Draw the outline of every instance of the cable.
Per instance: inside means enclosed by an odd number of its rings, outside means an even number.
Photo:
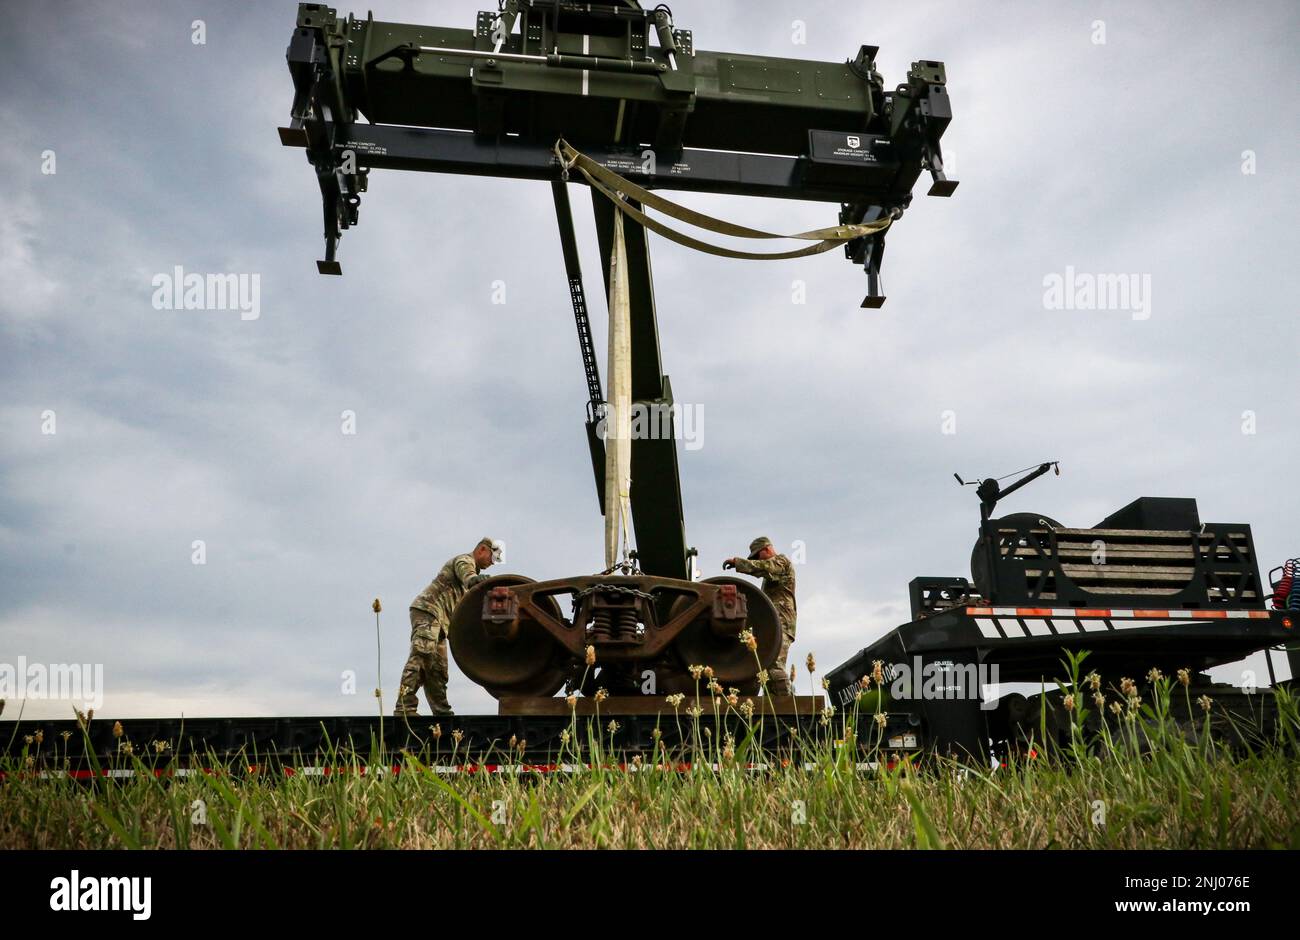
[[[1015,471],[1003,476],[995,478],[996,480],[1001,481],[1028,471],[1038,469],[1036,468],[1041,465],[1034,465]],[[1049,462],[1051,465],[1056,467],[1059,476],[1059,464],[1056,462]]]

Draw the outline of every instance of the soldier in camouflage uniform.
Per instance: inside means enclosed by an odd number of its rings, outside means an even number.
[[[402,674],[394,716],[416,716],[418,708],[417,690],[423,688],[428,702],[435,716],[449,716],[453,714],[447,699],[448,665],[446,639],[452,613],[468,589],[489,576],[480,573],[499,559],[499,545],[490,538],[483,538],[471,553],[457,555],[444,564],[434,579],[410,604],[411,652]]]
[[[761,537],[751,541],[749,559],[732,558],[724,562],[723,568],[732,568],[741,573],[762,577],[762,592],[770,599],[777,611],[783,635],[781,647],[777,657],[768,670],[767,693],[774,696],[787,696],[795,694],[790,684],[786,662],[789,651],[795,639],[796,615],[795,587],[796,581],[793,565],[788,557],[777,553],[770,539]]]

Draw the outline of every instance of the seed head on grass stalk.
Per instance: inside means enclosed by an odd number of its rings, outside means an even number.
[[[379,713],[380,743],[381,750],[384,737],[383,733],[384,713],[382,694],[382,656],[380,626],[380,615],[382,608],[380,600],[377,596],[372,603],[372,610],[375,614],[376,632],[377,666],[377,685],[374,691]]]

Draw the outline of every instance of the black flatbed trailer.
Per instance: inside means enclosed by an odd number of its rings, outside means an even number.
[[[840,709],[851,708],[862,676],[872,674],[874,662],[880,661],[886,685],[902,693],[889,696],[889,713],[909,716],[907,738],[894,741],[895,749],[952,752],[989,759],[1040,735],[1039,704],[1017,692],[999,695],[998,685],[1029,683],[1047,690],[1049,731],[1065,729],[1056,681],[1066,681],[1065,652],[1089,651],[1082,672],[1098,671],[1109,702],[1117,700],[1113,687],[1129,677],[1146,689],[1149,669],[1158,668],[1165,677],[1176,677],[1179,669],[1189,669],[1191,682],[1184,694],[1180,686],[1172,700],[1175,707],[1208,695],[1222,708],[1266,733],[1276,713],[1269,695],[1248,693],[1227,684],[1211,683],[1202,670],[1240,660],[1255,652],[1296,643],[1295,623],[1300,617],[1285,611],[1234,611],[968,606],[905,623],[828,673],[832,701]]]

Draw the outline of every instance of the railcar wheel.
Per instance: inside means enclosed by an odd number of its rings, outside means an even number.
[[[534,579],[518,575],[500,575],[477,584],[466,593],[453,613],[449,630],[449,642],[452,655],[463,674],[498,698],[504,695],[553,695],[564,682],[564,651],[547,630],[534,620],[521,618],[518,629],[511,638],[492,637],[485,631],[482,621],[483,599],[490,588],[534,583]],[[554,598],[545,597],[540,601],[551,616],[561,619],[560,608]]]
[[[711,627],[708,616],[704,615],[686,626],[675,639],[671,647],[684,666],[703,665],[712,667],[719,682],[733,685],[754,679],[760,668],[769,668],[779,653],[782,637],[778,614],[771,602],[754,583],[730,576],[720,576],[704,580],[710,584],[734,584],[745,596],[748,613],[746,627],[752,631],[757,642],[757,656],[735,637],[718,635]],[[691,601],[681,597],[673,606],[670,618],[681,612]]]

